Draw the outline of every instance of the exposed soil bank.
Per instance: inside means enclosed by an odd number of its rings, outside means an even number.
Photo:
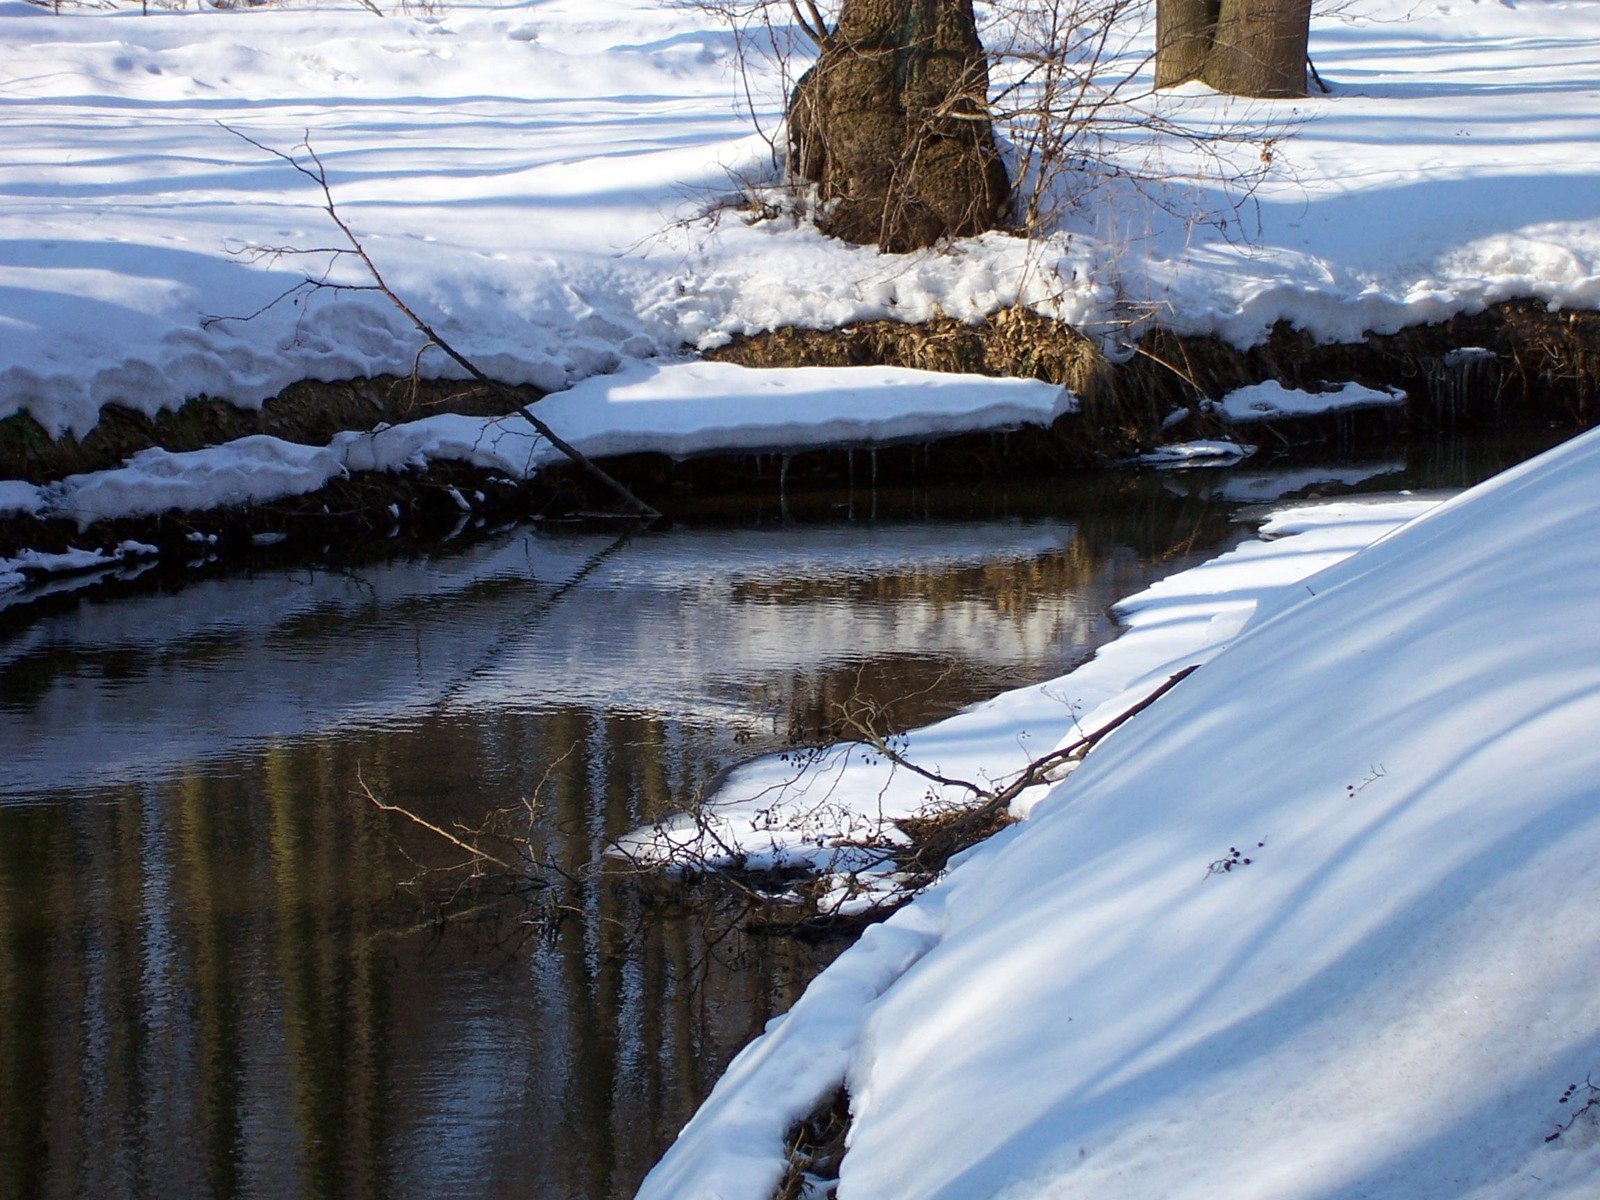
[[[1463,423],[1493,427],[1559,422],[1577,428],[1593,423],[1600,394],[1600,312],[1552,312],[1532,301],[1510,301],[1476,314],[1351,343],[1323,344],[1283,324],[1260,346],[1241,352],[1213,338],[1182,338],[1160,329],[1147,333],[1121,361],[1113,361],[1074,329],[1023,310],[1007,310],[972,326],[948,318],[915,325],[881,320],[825,330],[787,328],[734,340],[706,357],[758,367],[888,364],[940,371],[1041,378],[1069,388],[1081,397],[1083,413],[1064,419],[1034,454],[1040,465],[1087,462],[1118,455],[1155,439],[1170,412],[1266,379],[1312,391],[1343,381],[1403,389],[1410,397],[1404,414],[1381,410],[1332,419],[1272,423],[1283,441],[1386,438],[1398,428],[1447,429]],[[154,446],[182,452],[260,432],[307,444],[322,444],[339,432],[443,412],[494,415],[507,409],[493,394],[465,383],[380,377],[332,383],[302,381],[253,411],[203,397],[154,418],[111,405],[88,437],[54,440],[26,413],[0,420],[0,477],[40,483],[119,464],[132,453]],[[961,439],[956,455],[981,471],[992,444],[987,436]],[[1009,439],[1007,454],[1029,453],[1032,434]],[[536,388],[516,389],[526,402],[541,398]],[[1468,347],[1490,353],[1460,355]]]
[[[1376,410],[1308,421],[1272,421],[1268,436],[1287,442],[1334,438],[1355,443],[1391,437],[1396,430],[1515,427],[1556,422],[1579,428],[1594,422],[1600,388],[1600,312],[1552,312],[1534,301],[1512,301],[1434,325],[1418,326],[1352,343],[1320,344],[1306,333],[1280,324],[1265,343],[1243,352],[1213,338],[1184,338],[1158,328],[1146,334],[1115,362],[1072,328],[1022,310],[1007,310],[976,326],[947,319],[915,326],[882,320],[827,330],[783,329],[735,340],[707,357],[754,366],[882,364],[1046,379],[1074,390],[1083,402],[1082,415],[1062,422],[1065,442],[1079,447],[1079,458],[1124,454],[1157,438],[1163,419],[1178,408],[1197,410],[1201,402],[1267,379],[1312,392],[1346,381],[1404,390],[1409,398],[1404,412]],[[1221,432],[1223,425],[1198,419],[1181,433]],[[1264,426],[1253,425],[1242,435],[1253,441]]]
[[[339,432],[368,429],[381,422],[398,423],[444,412],[491,416],[505,411],[505,403],[487,390],[467,382],[376,377],[331,383],[309,380],[296,383],[254,411],[203,396],[151,417],[114,404],[103,409],[98,425],[82,441],[71,435],[55,440],[26,412],[0,420],[0,478],[45,483],[74,474],[116,467],[137,451],[157,447],[181,453],[255,434],[265,434],[304,444],[323,445]],[[524,403],[536,400],[545,394],[534,388],[515,388]]]

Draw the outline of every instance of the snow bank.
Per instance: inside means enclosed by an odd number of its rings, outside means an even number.
[[[905,439],[1048,424],[1077,405],[1072,393],[1039,381],[923,372],[900,368],[809,368],[754,370],[730,364],[680,361],[636,363],[540,401],[538,417],[581,452],[592,457],[650,450],[683,456],[709,452],[778,449],[789,452],[832,446],[875,446]],[[400,425],[337,435],[327,447],[306,446],[259,434],[190,453],[151,449],[136,454],[121,468],[73,476],[42,489],[21,482],[0,482],[0,514],[9,510],[76,520],[82,527],[102,519],[256,503],[311,492],[352,471],[397,470],[436,461],[461,461],[523,480],[563,458],[522,415],[493,418],[443,414]]]
[[[941,373],[890,367],[752,369],[725,363],[680,360],[629,363],[613,374],[588,379],[538,402],[535,415],[583,454],[596,458],[649,451],[680,457],[716,452],[763,451],[797,452],[827,447],[872,446],[962,433],[1047,425],[1078,407],[1073,394],[1043,381]],[[342,436],[337,442],[352,469],[391,469],[432,459],[457,459],[524,478],[562,457],[521,416],[485,419],[443,415],[367,434]]]
[[[194,510],[263,502],[316,490],[346,472],[341,457],[334,449],[304,446],[265,435],[252,435],[217,447],[187,452],[173,452],[155,448],[137,453],[121,468],[73,476],[45,490],[45,503],[36,515],[68,517],[85,527],[95,521],[117,517],[149,515],[172,510]]]
[[[581,452],[594,457],[648,451],[687,456],[699,453],[776,450],[786,453],[825,447],[873,447],[902,440],[1048,424],[1077,406],[1072,393],[1039,381],[924,372],[900,368],[809,368],[755,370],[730,364],[681,361],[635,363],[539,401],[538,416]],[[82,529],[100,520],[253,504],[313,492],[352,472],[397,470],[454,460],[523,480],[564,459],[522,415],[494,418],[444,414],[398,425],[338,434],[326,447],[307,446],[259,434],[197,451],[142,450],[119,468],[82,474],[42,487],[19,481],[0,481],[0,515],[17,514],[74,520]],[[71,555],[32,555],[0,561],[0,593],[22,587],[40,575],[116,564],[121,557],[76,550]]]
[[[1243,102],[1182,88],[1162,102],[1174,116],[1261,126],[1261,138],[1221,152],[1273,171],[1244,199],[1173,149],[1128,144],[1130,164],[1174,174],[1148,195],[1101,190],[1038,243],[995,234],[934,253],[890,257],[832,242],[789,220],[747,224],[726,200],[773,177],[768,146],[744,121],[733,36],[693,6],[646,0],[530,0],[376,16],[354,3],[211,11],[63,11],[0,0],[0,44],[9,68],[0,164],[0,417],[27,410],[52,434],[88,432],[111,402],[149,414],[201,393],[253,406],[293,381],[409,372],[421,341],[400,315],[371,293],[327,292],[273,304],[308,274],[365,283],[344,261],[255,251],[329,245],[334,237],[312,182],[221,126],[289,152],[308,134],[327,166],[335,200],[391,283],[449,339],[500,379],[554,389],[631,361],[786,323],[825,327],[870,318],[978,317],[1017,301],[1113,337],[1130,312],[1157,314],[1176,329],[1251,345],[1282,319],[1331,340],[1440,319],[1517,295],[1583,308],[1600,304],[1600,61],[1600,7],[1591,0],[1506,4],[1445,0],[1356,0],[1315,21],[1311,50],[1334,94],[1287,102]],[[757,54],[749,92],[769,132],[783,110],[779,73]],[[421,369],[448,377],[454,366],[430,352]],[[1128,53],[1140,59],[1150,35],[1136,30]]]
[[[838,1195],[850,1197],[1407,1197],[1584,1197],[1600,1185],[1600,1125],[1561,1094],[1600,1068],[1600,946],[1592,916],[1600,897],[1600,740],[1600,629],[1591,618],[1600,566],[1592,531],[1600,515],[1600,436],[1588,435],[1429,511],[1366,548],[1242,611],[1218,613],[1214,634],[1230,643],[1161,701],[1113,734],[1019,826],[966,856],[932,893],[889,921],[920,927],[922,904],[935,903],[936,942],[875,998],[842,1006],[836,1026],[781,1025],[751,1047],[646,1186],[645,1196],[761,1196],[766,1176],[753,1170],[731,1179],[718,1114],[761,1101],[740,1065],[844,1049],[855,1119]],[[1143,609],[1152,626],[1202,619],[1205,609],[1178,583]],[[777,1102],[758,1131],[745,1119],[739,1152],[777,1154],[790,1109]],[[1256,554],[1338,527],[1329,515],[1294,514],[1277,528],[1306,528]]]

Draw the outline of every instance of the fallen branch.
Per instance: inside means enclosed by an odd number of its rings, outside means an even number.
[[[868,722],[852,714],[845,714],[846,724],[855,729],[865,743],[897,767],[905,769],[937,785],[960,788],[981,798],[981,802],[937,826],[902,862],[903,867],[932,872],[940,868],[956,850],[967,844],[970,831],[989,826],[1027,789],[1051,781],[1060,768],[1080,760],[1102,739],[1156,702],[1201,665],[1192,664],[1175,673],[1146,696],[1097,729],[1052,752],[1033,760],[1000,788],[984,788],[968,780],[943,775],[916,764]]]
[[[510,864],[453,834],[404,807],[383,801],[373,793],[358,772],[357,781],[361,792],[379,811],[400,816],[435,835],[467,853],[473,862],[488,862],[507,872],[512,870]]]
[[[336,209],[325,167],[306,134],[302,146],[315,168],[307,166],[291,154],[265,144],[247,134],[219,121],[220,127],[254,147],[281,160],[317,185],[323,197],[323,210],[345,238],[348,247],[319,248],[315,251],[279,250],[268,254],[327,253],[334,256],[354,255],[373,282],[361,288],[308,278],[285,295],[306,290],[373,290],[384,296],[408,319],[423,336],[477,381],[511,404],[558,451],[599,481],[639,514],[652,520],[661,517],[660,512],[637,497],[633,492],[556,433],[510,387],[491,378],[437,332],[390,287],[360,241]],[[270,304],[251,316],[260,315]]]
[[[647,872],[665,868],[684,877],[713,876],[731,886],[751,906],[746,926],[768,932],[799,936],[837,931],[841,923],[878,921],[937,875],[956,852],[985,839],[1012,821],[1008,807],[1027,789],[1057,780],[1107,736],[1155,703],[1200,666],[1194,663],[1178,671],[1108,721],[997,782],[956,777],[913,761],[905,735],[889,733],[888,705],[857,695],[837,706],[836,741],[784,754],[795,774],[763,790],[778,797],[773,810],[756,810],[749,827],[804,832],[802,842],[846,856],[849,865],[809,868],[819,873],[811,885],[797,882],[781,851],[770,866],[764,856],[753,869],[736,833],[703,810],[695,810],[692,826],[673,828],[663,844],[644,844],[638,856],[614,844],[607,855]],[[826,795],[801,814],[774,814],[784,795],[820,770],[843,771],[856,747],[864,749],[869,766],[878,758],[931,784],[922,811],[893,821],[903,837],[892,837],[880,826],[851,837],[848,827],[854,815],[850,804],[830,805]],[[941,799],[939,788],[967,793],[967,806]],[[820,835],[804,829],[819,822],[831,831]]]

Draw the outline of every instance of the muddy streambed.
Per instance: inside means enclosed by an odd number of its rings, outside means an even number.
[[[842,947],[730,930],[714,889],[669,893],[586,870],[610,838],[705,791],[728,765],[824,726],[832,703],[861,688],[887,700],[919,693],[898,715],[920,724],[1003,689],[1061,673],[1112,634],[1110,603],[1238,538],[1237,509],[1288,492],[1463,485],[1520,455],[1525,448],[1447,443],[1389,460],[1202,473],[1081,476],[1066,482],[846,496],[805,508],[635,534],[515,527],[470,543],[352,566],[300,561],[119,587],[0,618],[0,1194],[50,1196],[627,1197],[734,1053]],[[477,826],[492,809],[511,809],[535,853],[559,871],[535,908],[459,887],[449,848],[356,795],[360,784],[446,828]]]

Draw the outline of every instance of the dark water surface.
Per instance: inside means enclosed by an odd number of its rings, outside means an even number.
[[[1515,455],[1447,449],[1418,461],[1174,476],[1113,476],[1007,495],[920,492],[834,510],[834,519],[612,535],[517,528],[459,547],[354,567],[270,567],[0,614],[0,1197],[627,1197],[732,1056],[840,947],[730,932],[710,899],[690,903],[588,870],[608,839],[705,791],[727,765],[824,725],[831,704],[859,688],[889,699],[938,685],[900,712],[920,724],[992,693],[1061,673],[1112,634],[1107,605],[1239,537],[1232,510],[1289,489],[1462,484]],[[491,904],[447,868],[461,853],[360,797],[360,785],[444,828],[473,827],[506,807],[534,854],[573,874],[543,894],[564,916],[548,930],[517,902]]]

